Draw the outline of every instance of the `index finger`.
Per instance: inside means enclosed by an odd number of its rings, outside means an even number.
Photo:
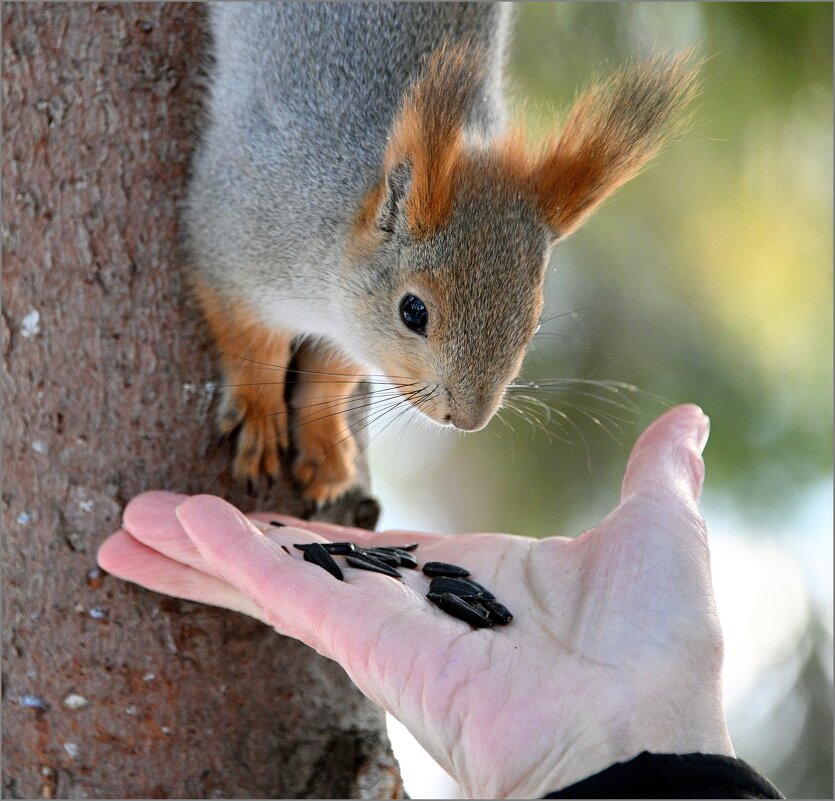
[[[298,557],[281,540],[286,538],[277,532],[275,537],[265,535],[253,522],[232,506],[219,498],[211,496],[194,496],[176,508],[176,514],[186,533],[212,572],[251,598],[263,611],[264,618],[274,626],[309,645],[325,656],[340,661],[349,654],[366,653],[372,648],[375,633],[394,611],[406,604],[414,604],[414,591],[399,580],[371,573],[359,574],[353,582],[335,580],[319,567]],[[294,538],[300,530],[287,526]]]
[[[187,500],[190,496],[166,491],[149,491],[133,498],[123,511],[123,527],[137,541],[158,552],[185,565],[207,572],[212,572],[200,552],[186,534],[175,513],[176,508]],[[264,525],[280,524],[306,533],[309,537],[298,537],[299,542],[320,538],[330,542],[345,541],[369,546],[388,545],[404,545],[412,543],[429,543],[437,540],[440,536],[417,532],[393,531],[379,533],[317,521],[309,521],[282,514],[259,512],[246,516],[251,520]]]

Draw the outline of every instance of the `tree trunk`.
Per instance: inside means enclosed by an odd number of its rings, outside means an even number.
[[[384,730],[383,713],[360,695],[337,665],[250,619],[195,604],[170,600],[95,572],[95,552],[102,539],[117,527],[126,500],[149,487],[220,494],[244,509],[265,508],[303,515],[310,511],[285,484],[255,498],[233,484],[226,470],[232,451],[215,444],[212,421],[218,367],[195,305],[185,292],[176,252],[178,214],[198,125],[201,88],[198,72],[206,53],[204,11],[194,4],[4,4],[3,11],[3,375],[5,478],[3,495],[4,649],[4,786],[6,797],[398,797],[402,788]],[[376,505],[360,491],[329,512],[328,519],[374,525]]]

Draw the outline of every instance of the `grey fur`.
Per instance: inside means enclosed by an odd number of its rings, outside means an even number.
[[[506,123],[501,83],[510,14],[508,7],[476,3],[223,3],[211,5],[215,64],[209,104],[209,123],[195,162],[186,217],[189,249],[196,273],[227,297],[244,300],[268,325],[308,336],[324,337],[374,373],[381,373],[390,354],[398,352],[427,365],[441,389],[431,415],[440,423],[448,413],[461,428],[477,428],[487,422],[518,367],[541,310],[541,288],[550,235],[530,205],[520,199],[494,198],[489,181],[467,193],[444,228],[423,242],[411,239],[403,217],[401,198],[408,192],[408,164],[389,178],[393,191],[384,207],[386,240],[359,263],[348,258],[349,235],[363,197],[380,177],[387,138],[404,93],[443,38],[467,38],[486,49],[489,67],[467,122],[470,142],[497,134]],[[404,285],[432,274],[448,289],[451,305],[441,336],[422,338],[406,330],[397,312]]]

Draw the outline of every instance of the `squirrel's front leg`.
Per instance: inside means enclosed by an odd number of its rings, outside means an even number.
[[[353,396],[357,385],[365,377],[362,368],[320,342],[303,342],[296,357],[297,377],[291,401],[294,411],[297,456],[293,465],[293,475],[303,486],[305,495],[321,504],[338,498],[354,484],[358,449],[349,421],[351,411],[364,405]]]
[[[225,375],[225,388],[217,426],[225,436],[237,431],[236,453],[233,470],[237,478],[253,482],[263,475],[274,477],[279,474],[281,453],[286,451],[289,443],[287,406],[285,400],[286,372],[291,356],[293,334],[267,327],[242,303],[227,301],[204,284],[197,283],[196,291],[220,353]]]

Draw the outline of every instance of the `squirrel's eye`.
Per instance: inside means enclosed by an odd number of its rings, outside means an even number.
[[[403,321],[407,327],[416,332],[425,335],[425,331],[428,320],[428,312],[424,303],[421,299],[411,294],[406,294],[402,299],[400,305],[400,313]]]

